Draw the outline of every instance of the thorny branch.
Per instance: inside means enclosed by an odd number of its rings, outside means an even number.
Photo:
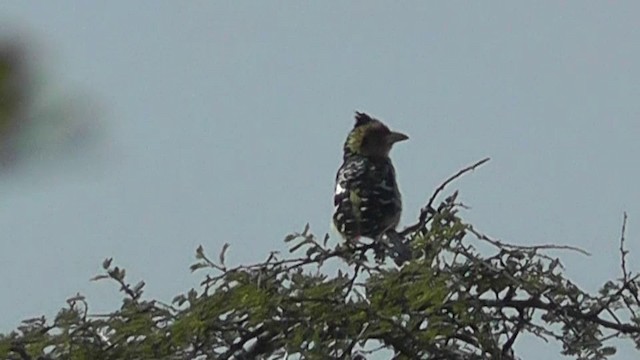
[[[327,356],[345,359],[362,359],[375,351],[362,346],[369,341],[395,352],[396,359],[516,359],[514,345],[523,333],[560,342],[566,354],[586,358],[604,358],[612,352],[603,343],[614,337],[627,337],[640,344],[638,276],[629,273],[625,250],[626,212],[624,216],[620,241],[622,281],[606,283],[598,296],[584,292],[562,275],[560,261],[544,253],[549,250],[570,250],[589,255],[586,251],[573,246],[552,244],[523,246],[506,243],[483,234],[457,216],[458,209],[465,208],[456,200],[457,192],[445,199],[434,209],[436,199],[450,183],[487,162],[486,158],[457,172],[438,186],[421,210],[417,223],[403,230],[400,234],[410,239],[415,259],[399,267],[385,264],[384,257],[377,259],[376,243],[327,244],[328,234],[322,242],[309,232],[309,227],[284,239],[301,256],[285,257],[274,251],[261,263],[230,267],[224,264],[226,244],[219,257],[219,263],[206,256],[199,246],[192,270],[209,270],[199,292],[194,289],[174,299],[175,307],[155,301],[142,301],[142,282],[133,287],[124,280],[124,270],[111,266],[111,259],[104,260],[106,274],[97,276],[115,281],[134,307],[99,318],[86,314],[86,304],[81,297],[73,299],[85,304],[82,328],[98,333],[111,321],[136,323],[132,316],[153,313],[152,320],[162,335],[189,319],[195,319],[198,329],[181,352],[183,356],[234,360],[292,356],[303,358]],[[102,351],[114,355],[122,346],[144,344],[146,340],[115,332],[107,339],[92,342]],[[324,266],[331,260],[338,260],[349,267],[349,272],[332,278]],[[487,256],[474,249],[475,239],[491,244],[496,253]],[[22,360],[33,359],[25,348],[16,346],[11,351]],[[161,346],[173,344],[162,337]]]
[[[481,166],[491,159],[487,157],[475,163],[460,170],[451,176],[438,186],[429,199],[425,207],[422,208],[420,213],[418,222],[415,224],[406,228],[398,234],[402,236],[406,236],[424,227],[428,221],[428,215],[437,212],[433,207],[433,204],[438,195],[452,182],[466,173],[472,171]]]
[[[466,347],[465,357],[513,358],[513,345],[521,334],[529,332],[546,340],[548,336],[563,343],[567,334],[580,334],[585,324],[591,324],[617,332],[600,338],[604,341],[617,334],[624,334],[636,338],[640,337],[640,327],[629,322],[624,322],[617,317],[613,304],[626,292],[631,292],[635,297],[637,304],[636,278],[630,278],[626,268],[624,241],[626,218],[625,214],[620,247],[624,280],[619,291],[607,297],[597,299],[585,293],[579,297],[601,305],[598,311],[589,311],[586,303],[580,304],[576,295],[570,292],[578,290],[568,282],[567,285],[531,282],[528,277],[535,274],[541,278],[555,276],[554,267],[561,264],[557,260],[541,252],[548,250],[572,250],[590,256],[587,251],[573,246],[550,244],[527,246],[513,245],[490,237],[465,224],[463,229],[482,241],[488,242],[500,251],[495,257],[484,258],[475,251],[472,245],[464,245],[461,239],[449,240],[439,251],[453,255],[449,261],[445,257],[438,257],[434,271],[449,272],[457,279],[459,273],[475,274],[475,281],[482,282],[485,276],[489,279],[502,279],[503,285],[492,285],[496,298],[487,298],[485,292],[479,291],[474,292],[469,288],[470,280],[460,279],[451,284],[449,300],[440,307],[451,319],[454,330],[442,343],[449,347],[467,344],[461,348],[449,348],[422,344],[421,351],[414,333],[420,333],[420,323],[429,322],[429,307],[421,307],[418,313],[407,313],[408,319],[416,318],[409,331],[405,326],[383,316],[372,309],[370,301],[365,301],[366,311],[371,319],[389,322],[405,340],[401,342],[396,339],[368,335],[395,349],[396,353],[405,356],[417,356],[425,351],[437,357],[436,352],[454,354]],[[306,238],[306,244],[315,250],[308,252],[308,256],[292,259],[280,259],[272,255],[266,263],[240,267],[229,271],[255,271],[261,268],[268,273],[285,273],[311,265],[320,266],[330,259],[339,258],[351,265],[354,271],[346,284],[344,294],[349,294],[356,285],[355,281],[361,269],[368,269],[371,276],[383,268],[369,266],[365,253],[373,248],[372,244],[360,244],[348,246],[336,246],[333,250],[321,245],[313,238]],[[487,162],[487,158],[461,170],[450,177],[437,188],[421,211],[418,222],[402,231],[403,236],[430,231],[429,224],[437,218],[441,221],[455,221],[456,217],[444,213],[455,214],[455,194],[444,201],[437,210],[432,207],[438,195],[454,180]],[[498,348],[497,344],[489,346],[486,339],[482,328],[457,319],[455,308],[461,300],[474,309],[483,321],[502,323],[503,330],[494,335],[504,336],[502,345]],[[564,335],[533,321],[533,314],[540,310],[552,323],[565,323]],[[364,335],[361,333],[346,344],[342,357],[354,350],[354,344]],[[509,309],[515,311],[517,316],[508,316],[503,313]],[[605,310],[615,321],[599,316]],[[298,298],[300,304],[319,300]],[[457,262],[458,254],[466,258],[466,262]],[[266,338],[274,338],[278,333],[264,334]],[[212,278],[222,282],[225,274]],[[368,295],[373,296],[372,288],[367,288]],[[583,351],[600,351],[594,347]],[[555,294],[554,286],[558,287],[559,294]],[[251,339],[244,338],[239,342],[243,343]],[[632,310],[632,305],[627,303],[627,309]],[[255,354],[255,345],[251,350],[251,354]],[[338,299],[333,306],[340,306]],[[567,343],[570,349],[574,343]],[[558,295],[568,291],[567,295]],[[459,291],[452,290],[459,286]]]
[[[625,242],[625,238],[627,219],[627,214],[628,213],[624,212],[620,240],[620,246],[619,248],[621,256],[621,266],[623,277],[623,281],[626,283],[628,280],[630,275],[627,270],[626,265],[626,256],[628,252],[624,247]]]
[[[525,250],[570,250],[575,251],[587,256],[591,255],[590,253],[580,248],[568,245],[542,244],[539,245],[525,246],[505,243],[499,240],[493,239],[485,234],[481,233],[476,230],[471,226],[468,226],[468,231],[475,235],[479,240],[483,240],[493,245],[498,248],[503,248]]]

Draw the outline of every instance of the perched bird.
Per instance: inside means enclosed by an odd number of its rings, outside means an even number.
[[[379,241],[388,239],[392,244],[392,249],[395,253],[395,261],[399,264],[410,259],[412,253],[395,230],[399,222],[402,208],[401,195],[398,188],[394,168],[388,155],[394,143],[408,139],[407,135],[392,131],[380,121],[364,113],[356,112],[355,125],[349,134],[344,145],[343,162],[336,175],[333,222],[336,228],[347,241],[356,240],[360,237],[366,237]]]

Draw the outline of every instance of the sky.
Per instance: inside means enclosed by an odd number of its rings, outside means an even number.
[[[442,2],[405,1],[393,4],[379,1],[303,2],[112,1],[103,3],[80,1],[6,1],[0,10],[0,34],[19,37],[36,49],[33,54],[45,74],[42,85],[84,95],[74,99],[82,105],[99,107],[89,119],[100,132],[89,147],[44,158],[37,157],[0,175],[0,285],[0,331],[10,331],[26,318],[53,314],[78,292],[86,295],[94,312],[117,309],[120,297],[114,284],[89,282],[107,256],[126,269],[132,283],[144,278],[148,296],[166,300],[197,285],[202,276],[188,271],[198,244],[215,255],[225,242],[232,244],[226,256],[231,265],[263,260],[271,250],[284,250],[284,235],[302,229],[307,222],[320,237],[329,231],[334,174],[341,162],[341,148],[356,110],[367,112],[411,137],[391,152],[404,200],[403,224],[411,224],[434,189],[455,171],[488,155],[493,160],[448,188],[461,190],[460,199],[472,208],[462,213],[464,219],[491,236],[519,244],[551,243],[578,246],[592,253],[590,257],[568,252],[551,253],[561,258],[571,279],[592,292],[609,279],[620,276],[619,236],[624,212],[628,212],[627,243],[631,271],[640,271],[640,246],[637,241],[640,218],[640,167],[635,159],[640,151],[640,25],[637,20],[640,4],[632,1]],[[523,358],[559,358],[558,347],[534,340],[518,341],[517,349]],[[636,358],[628,345],[614,359]]]

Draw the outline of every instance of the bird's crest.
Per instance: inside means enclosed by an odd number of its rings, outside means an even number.
[[[356,113],[355,118],[356,122],[354,127],[357,127],[365,125],[373,122],[377,120],[373,118],[368,115],[368,114],[356,111]]]

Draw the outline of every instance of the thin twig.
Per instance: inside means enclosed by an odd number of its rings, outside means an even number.
[[[456,173],[444,181],[434,192],[431,196],[426,206],[422,208],[419,217],[419,221],[414,225],[408,227],[403,230],[399,235],[405,236],[418,230],[424,226],[427,222],[427,218],[429,214],[435,212],[433,208],[433,204],[436,198],[445,188],[449,184],[466,173],[474,170],[491,159],[487,157],[475,163],[460,170]]]
[[[522,329],[527,321],[525,318],[525,311],[522,309],[518,309],[518,321],[512,334],[508,338],[502,348],[501,354],[503,358],[508,356],[511,353],[513,353],[512,347],[516,339],[519,335]]]
[[[345,300],[348,298],[354,286],[356,278],[358,277],[360,269],[362,265],[361,263],[357,263],[354,269],[354,273],[348,284],[345,294]]]
[[[519,300],[504,300],[478,299],[478,303],[482,306],[500,308],[510,307],[517,310],[530,308],[556,312],[560,311],[570,317],[598,324],[606,328],[618,331],[625,334],[636,334],[640,333],[640,327],[631,323],[619,324],[599,317],[590,312],[584,313],[576,309],[559,305],[555,303],[546,303],[537,298],[530,298]]]
[[[621,256],[621,265],[623,276],[623,283],[627,283],[629,276],[629,274],[626,267],[626,256],[628,253],[628,251],[624,249],[625,237],[626,228],[627,220],[627,214],[625,211],[623,217],[623,221],[620,239],[620,248],[619,248]]]
[[[541,244],[541,245],[524,246],[504,243],[503,241],[493,239],[486,235],[479,232],[472,227],[468,226],[468,231],[475,235],[479,239],[487,242],[499,248],[506,248],[526,250],[570,250],[575,251],[587,256],[592,256],[589,252],[580,248],[568,245]]]

